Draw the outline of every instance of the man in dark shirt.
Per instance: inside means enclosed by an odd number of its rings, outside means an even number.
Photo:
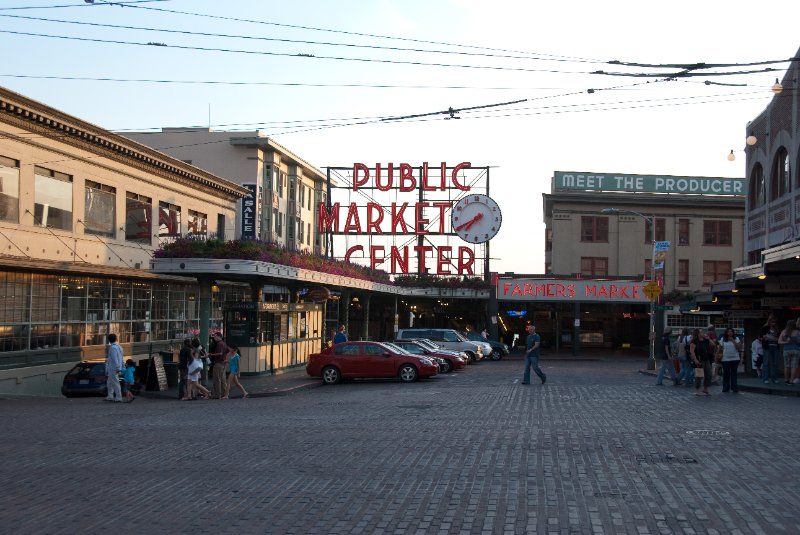
[[[213,334],[213,340],[217,343],[214,347],[213,352],[208,354],[213,363],[212,384],[212,397],[219,399],[228,399],[227,383],[226,379],[225,370],[229,349],[227,344],[223,340],[221,334],[217,332]]]
[[[679,384],[672,361],[672,353],[670,337],[671,332],[671,328],[664,331],[662,337],[661,350],[659,353],[660,360],[656,385],[659,386],[663,385],[663,380],[665,372],[669,371],[670,376],[675,386]]]
[[[540,355],[539,350],[541,341],[540,337],[536,332],[535,325],[528,325],[528,331],[529,335],[527,336],[525,358],[525,366],[522,384],[525,385],[530,384],[530,370],[533,369],[543,384],[546,382],[546,376],[539,367],[538,363]]]

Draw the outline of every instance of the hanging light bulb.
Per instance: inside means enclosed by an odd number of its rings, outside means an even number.
[[[735,155],[733,150],[731,150],[729,154],[727,156],[727,160],[733,162],[731,161],[735,161]]]
[[[754,135],[751,134],[751,135],[746,138],[746,144],[749,146],[753,146],[758,142],[758,138]]]
[[[771,87],[771,91],[775,94],[779,94],[783,91],[783,87],[782,85],[776,77],[775,84]]]

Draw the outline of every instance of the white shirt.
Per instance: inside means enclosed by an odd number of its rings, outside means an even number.
[[[722,358],[722,362],[729,361],[738,361],[740,358],[739,352],[735,345],[739,343],[739,338],[735,338],[735,340],[720,340],[719,342],[722,346],[723,351]]]
[[[107,352],[106,371],[106,375],[118,373],[123,366],[123,351],[119,343],[115,342],[109,346]]]

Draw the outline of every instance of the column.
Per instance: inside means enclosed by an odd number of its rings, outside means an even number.
[[[363,312],[364,318],[362,328],[362,333],[361,340],[369,340],[369,323],[370,307],[371,295],[367,293],[363,298]]]

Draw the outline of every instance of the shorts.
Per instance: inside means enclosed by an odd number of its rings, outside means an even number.
[[[790,369],[797,368],[800,363],[800,351],[794,350],[784,350],[783,354],[784,360],[784,367]]]
[[[121,393],[123,394],[127,394],[129,391],[130,393],[130,388],[128,384],[126,382],[122,381],[121,382]]]

